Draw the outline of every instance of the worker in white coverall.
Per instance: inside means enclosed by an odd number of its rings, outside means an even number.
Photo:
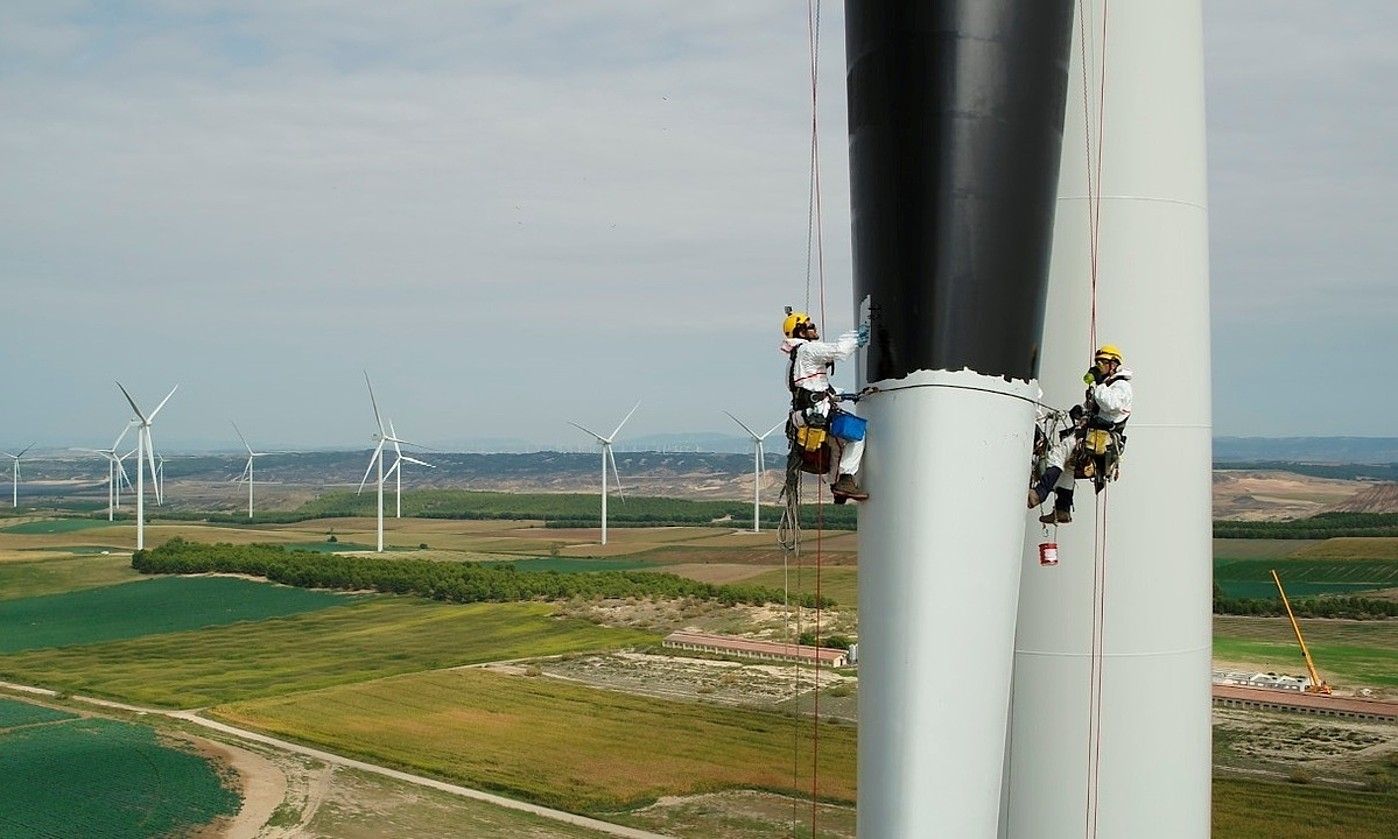
[[[793,421],[800,425],[807,424],[808,418],[824,419],[826,428],[838,394],[830,384],[829,373],[835,362],[848,358],[856,349],[867,345],[869,338],[868,326],[844,333],[834,343],[821,341],[817,325],[805,313],[789,313],[783,324],[784,340],[778,349],[791,360],[788,366],[788,387],[792,394]],[[838,458],[832,458],[831,491],[837,499],[864,500],[869,497],[854,480],[862,460],[864,441],[844,439],[831,434],[829,438],[837,451]]]
[[[1088,387],[1083,406],[1075,407],[1071,415],[1075,423],[1045,442],[1045,467],[1038,483],[1028,493],[1028,507],[1038,507],[1052,490],[1055,496],[1054,509],[1039,518],[1043,524],[1066,524],[1072,521],[1074,469],[1069,467],[1069,460],[1088,429],[1104,429],[1120,435],[1131,413],[1133,399],[1132,372],[1124,367],[1122,354],[1115,345],[1107,344],[1096,350],[1093,365],[1083,377]]]

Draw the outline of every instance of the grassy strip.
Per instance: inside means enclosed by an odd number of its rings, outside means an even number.
[[[584,621],[557,618],[549,604],[440,604],[415,598],[375,597],[349,605],[296,616],[90,646],[34,651],[0,658],[0,676],[17,681],[165,707],[197,707],[341,685],[405,673],[492,661],[650,644],[658,641],[655,634],[635,630],[598,627]]]
[[[717,586],[667,574],[633,571],[607,571],[567,574],[515,570],[509,566],[321,554],[305,551],[288,551],[279,546],[192,543],[176,538],[157,548],[134,553],[131,566],[144,573],[184,574],[217,572],[247,574],[294,586],[348,590],[370,589],[386,593],[409,594],[455,602],[513,602],[540,599],[655,597],[687,597],[718,601],[727,605],[780,603],[784,593],[777,589],[737,585]],[[802,597],[803,605],[815,606],[815,596]]]
[[[809,792],[810,722],[777,713],[644,698],[552,680],[469,670],[418,674],[340,688],[218,708],[213,713],[223,720],[301,739],[378,762],[392,763],[574,812],[607,812],[638,806],[661,797],[751,787],[801,795]],[[850,803],[855,798],[855,733],[853,727],[821,724],[819,758],[820,797]],[[802,777],[793,778],[792,749],[798,737],[803,747]]]
[[[1328,788],[1228,778],[1215,778],[1213,782],[1212,836],[1216,839],[1272,839],[1285,836],[1289,839],[1332,839],[1339,836],[1348,839],[1391,839],[1394,835],[1393,813],[1398,812],[1398,796],[1337,790]]]

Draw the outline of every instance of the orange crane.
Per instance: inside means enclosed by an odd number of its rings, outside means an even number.
[[[1271,570],[1271,574],[1277,587],[1286,610],[1309,672],[1311,683],[1304,692],[1329,695],[1333,692],[1330,686],[1319,677],[1297,621],[1292,610],[1281,582],[1275,570]]]

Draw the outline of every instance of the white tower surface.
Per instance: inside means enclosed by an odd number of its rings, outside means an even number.
[[[1103,57],[1103,0],[1086,0],[1087,19],[1075,24],[1041,375],[1046,403],[1065,407],[1083,398],[1082,374],[1090,364],[1091,277],[1081,34],[1088,31],[1087,85],[1092,138],[1102,138],[1097,341],[1119,345],[1134,378],[1134,406],[1120,478],[1095,501],[1089,482],[1078,483],[1073,524],[1057,527],[1060,565],[1040,568],[1036,548],[1042,533],[1031,517],[1024,547],[1003,835],[1012,839],[1207,837],[1210,831],[1211,467],[1210,345],[1201,0],[1135,0],[1109,3]],[[1104,620],[1101,625],[1100,753],[1089,728],[1094,599],[1094,526],[1105,516]],[[1106,67],[1102,127],[1096,124],[1102,61]],[[1088,785],[1095,753],[1095,790]]]

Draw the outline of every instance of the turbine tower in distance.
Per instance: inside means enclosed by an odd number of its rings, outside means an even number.
[[[402,463],[407,462],[430,468],[436,468],[433,464],[403,454],[400,447],[400,443],[405,442],[397,438],[396,431],[390,418],[388,422],[389,430],[389,441],[393,443],[395,451],[395,461],[388,471],[385,476],[393,475],[395,482],[395,499],[396,505],[395,518],[401,519],[401,504],[402,488],[401,484],[402,472]]]
[[[607,545],[607,509],[608,497],[607,472],[609,463],[616,480],[618,492],[624,498],[612,448],[615,437],[640,406],[639,400],[616,427],[612,433],[605,437],[572,421],[569,424],[593,436],[601,447],[602,456],[601,473],[602,480],[601,489],[601,545]]]
[[[750,436],[754,444],[754,462],[753,533],[760,532],[760,483],[764,465],[764,439],[785,424],[786,420],[782,420],[761,435],[757,434],[747,425],[730,412],[723,411]]]
[[[20,471],[20,459],[36,444],[32,443],[16,454],[12,454],[8,452],[0,452],[0,453],[12,458],[12,506],[17,508],[17,490]]]
[[[137,550],[144,550],[144,474],[142,470],[142,459],[148,464],[152,480],[155,486],[158,502],[161,498],[151,432],[154,420],[178,388],[177,384],[147,417],[124,387],[117,381],[118,386],[137,416],[138,435],[136,452],[137,460],[136,504],[137,508]]]
[[[419,445],[402,439],[397,436],[390,423],[386,430],[370,381],[366,370],[365,377],[378,430],[373,437],[377,442],[364,476],[358,490],[360,494],[377,464],[376,490],[377,498],[376,510],[377,522],[377,535],[376,552],[384,552],[383,523],[383,498],[385,473],[383,461],[385,443],[392,443],[398,456],[390,472],[400,472],[401,461],[406,460],[424,465],[431,465],[402,455],[400,445]],[[401,496],[401,481],[399,487]]]
[[[248,489],[248,515],[249,519],[253,518],[253,463],[255,458],[272,454],[281,454],[285,452],[256,452],[252,450],[248,442],[234,422],[229,421],[248,453],[248,458],[244,469],[235,482],[246,482]]]
[[[72,448],[72,450],[102,455],[108,462],[109,469],[108,486],[108,514],[109,522],[114,520],[114,509],[119,507],[121,482],[124,481],[129,488],[132,484],[125,470],[123,461],[125,456],[119,456],[117,452],[123,439],[130,430],[132,423],[127,423],[114,442],[112,447],[108,449]]]

